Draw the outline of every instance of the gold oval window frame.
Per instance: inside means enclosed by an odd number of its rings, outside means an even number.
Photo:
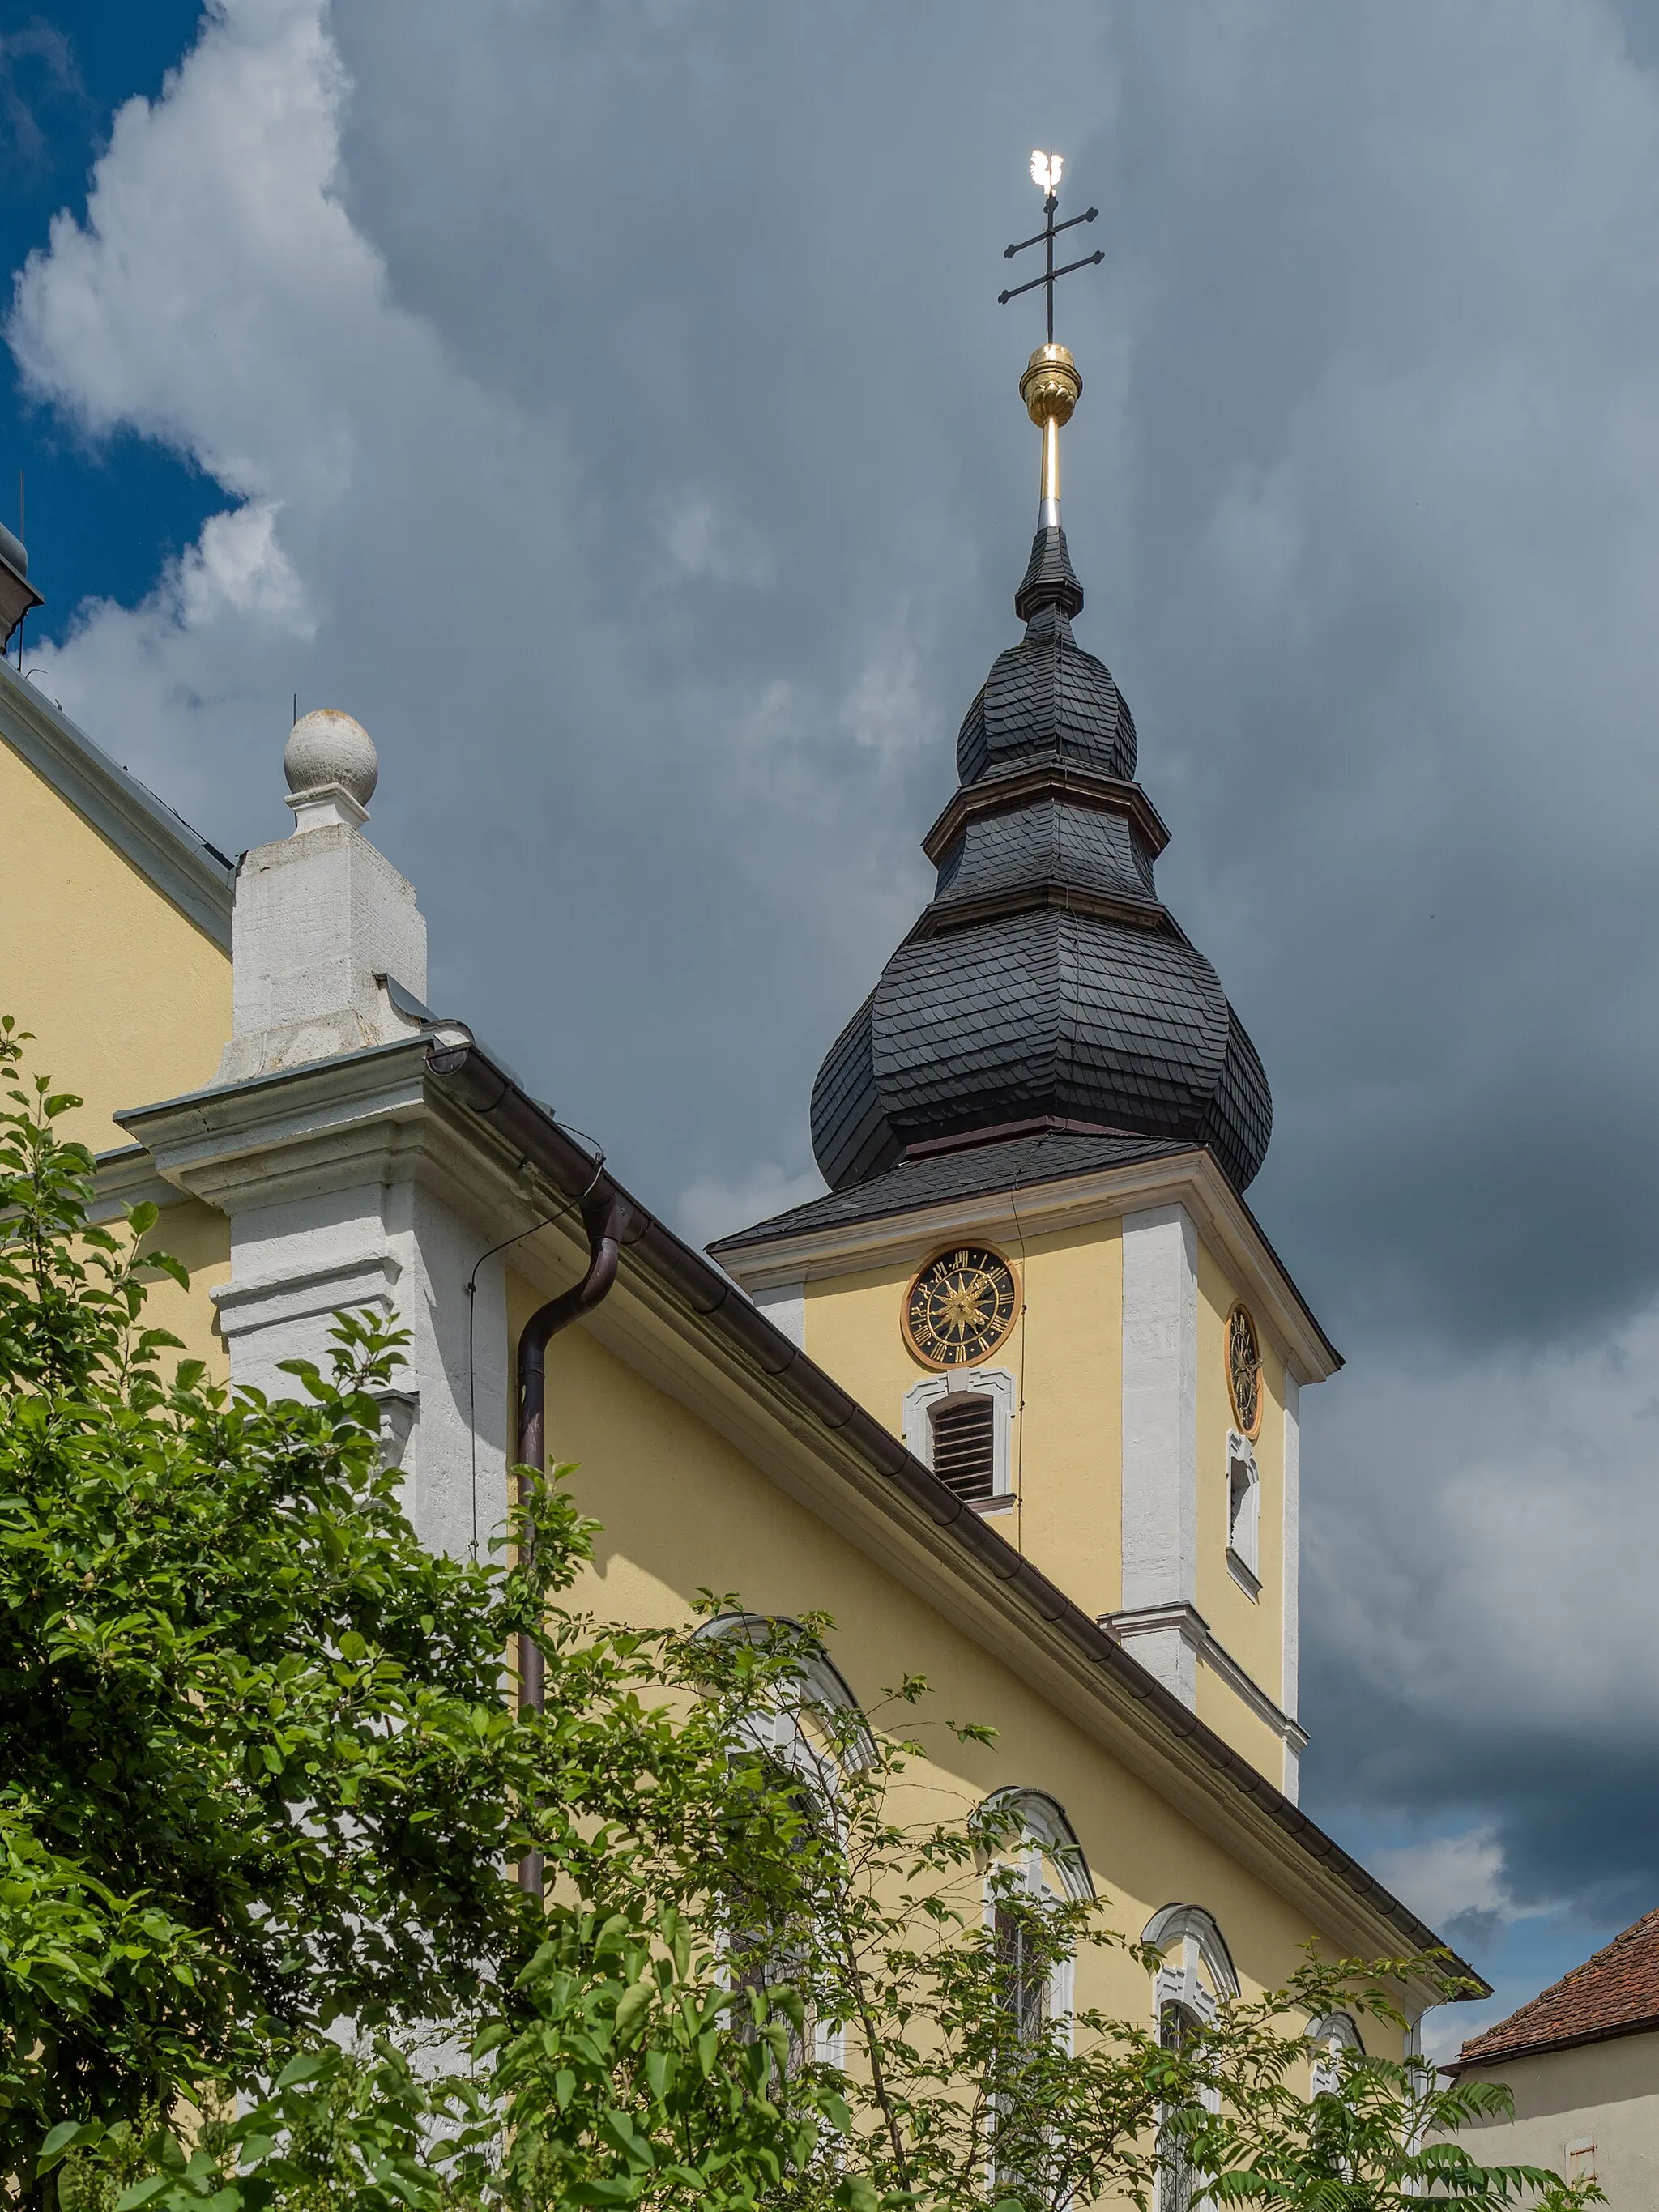
[[[1252,1316],[1242,1301],[1235,1301],[1228,1314],[1225,1327],[1224,1355],[1229,1399],[1237,1431],[1253,1443],[1259,1437],[1264,1407],[1264,1396],[1260,1338]]]
[[[899,1316],[902,1339],[910,1355],[924,1366],[935,1372],[962,1371],[994,1355],[1007,1341],[1022,1311],[1023,1296],[1018,1269],[1007,1256],[989,1244],[968,1244],[959,1241],[937,1248],[915,1273],[904,1290]],[[1012,1291],[1008,1316],[998,1333],[968,1357],[959,1359],[939,1357],[919,1344],[912,1330],[912,1308],[917,1291],[942,1261],[963,1254],[968,1260],[988,1260],[1006,1273]]]

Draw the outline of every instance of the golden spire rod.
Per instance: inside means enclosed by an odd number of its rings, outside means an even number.
[[[1038,149],[1031,154],[1030,176],[1044,194],[1045,229],[1005,249],[1005,259],[1040,243],[1045,246],[1044,275],[999,295],[1000,305],[1041,286],[1046,290],[1047,343],[1035,350],[1020,380],[1020,392],[1031,419],[1042,431],[1039,528],[1060,526],[1059,430],[1070,419],[1083,384],[1070,352],[1054,340],[1054,289],[1057,279],[1080,268],[1099,264],[1104,258],[1103,249],[1058,269],[1054,267],[1054,240],[1062,231],[1097,219],[1099,209],[1091,206],[1082,215],[1058,225],[1054,220],[1064,157]]]
[[[1070,418],[1082,389],[1082,380],[1068,349],[1051,342],[1035,350],[1020,380],[1019,391],[1030,418],[1042,431],[1039,518],[1039,528],[1060,527],[1060,430]]]

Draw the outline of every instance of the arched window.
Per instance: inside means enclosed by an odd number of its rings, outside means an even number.
[[[1351,2014],[1341,2011],[1327,2014],[1311,2023],[1307,2033],[1314,2051],[1310,2073],[1310,2096],[1334,2093],[1341,2084],[1341,2063],[1337,2054],[1346,2049],[1363,2052],[1364,2045],[1358,2027]]]
[[[1000,2063],[1018,2073],[1020,2047],[1035,2047],[1052,2039],[1071,2050],[1073,1963],[1064,1933],[1048,1917],[1065,1905],[1090,1902],[1096,1893],[1084,1851],[1062,1808],[1044,1792],[1010,1786],[986,1799],[975,1815],[985,1875],[986,1923],[999,1972],[999,1994],[1013,2033]],[[994,2081],[989,2096],[992,2181],[999,2187],[1018,2192],[1035,2178],[1025,2170],[1034,2155],[1040,2162],[1045,2154],[1027,2138],[1017,2148],[1004,2124],[1012,2108]]]
[[[1072,1960],[1054,1958],[1046,1945],[1040,1958],[1029,1936],[1030,1916],[1020,1905],[1087,1902],[1096,1894],[1085,1854],[1062,1808],[1046,1793],[1010,1786],[987,1798],[975,1819],[985,1843],[987,1904],[997,1958],[1007,1973],[1008,2001],[1015,2013],[1019,2040],[1033,2042],[1054,2022],[1062,2024],[1068,2036],[1072,2008]]]
[[[1230,1952],[1213,1918],[1200,1907],[1177,1904],[1165,1906],[1147,1923],[1140,1942],[1161,1955],[1153,1986],[1153,2014],[1160,2042],[1168,2049],[1180,2049],[1194,2033],[1209,2022],[1225,2000],[1238,1994],[1239,1984]],[[1160,2130],[1157,2212],[1191,2212],[1193,2182],[1180,2135],[1167,2125]]]
[[[762,1650],[788,1641],[792,1662],[775,1686],[780,1694],[744,1717],[744,1734],[779,1770],[799,1782],[793,1801],[803,1820],[820,1841],[836,1838],[841,1778],[874,1763],[876,1748],[858,1700],[827,1653],[797,1622],[786,1617],[735,1613],[718,1616],[698,1629],[699,1637],[740,1641]],[[817,1932],[810,1917],[750,1929],[726,1943],[726,1969],[732,1989],[799,1983],[810,1970]],[[811,2054],[821,2063],[839,2066],[844,2063],[844,2031],[839,2023],[810,2016]]]
[[[823,1647],[797,1622],[786,1616],[730,1613],[716,1616],[699,1626],[697,1638],[745,1643],[756,1650],[769,1649],[785,1639],[794,1646],[791,1665],[775,1703],[752,1715],[745,1726],[757,1745],[798,1771],[834,1802],[841,1773],[864,1768],[875,1761],[875,1747],[857,1698]]]

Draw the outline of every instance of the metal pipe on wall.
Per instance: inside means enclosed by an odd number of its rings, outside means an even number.
[[[580,1207],[589,1243],[589,1266],[581,1281],[536,1310],[520,1334],[517,1357],[518,1411],[515,1462],[545,1473],[546,1351],[552,1336],[598,1306],[612,1287],[617,1269],[622,1206],[619,1194],[612,1188],[592,1192]],[[526,1631],[520,1638],[520,1705],[540,1711],[544,1703],[544,1658],[538,1640]],[[540,1896],[544,1889],[542,1854],[532,1851],[519,1863],[519,1884],[529,1893]],[[534,1528],[526,1529],[526,1547],[534,1547]]]

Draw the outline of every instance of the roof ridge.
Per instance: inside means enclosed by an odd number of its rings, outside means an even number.
[[[1490,2057],[1516,2055],[1528,2050],[1598,2039],[1659,2019],[1659,1971],[1651,1971],[1651,1986],[1630,1986],[1616,1981],[1600,1991],[1595,1985],[1606,1977],[1611,1963],[1633,1946],[1646,1944],[1655,1948],[1650,1969],[1659,1969],[1659,1906],[1644,1913],[1591,1954],[1502,2020],[1462,2044],[1456,2066]],[[1575,1999],[1580,2001],[1570,2016],[1550,2021],[1551,2010]]]

